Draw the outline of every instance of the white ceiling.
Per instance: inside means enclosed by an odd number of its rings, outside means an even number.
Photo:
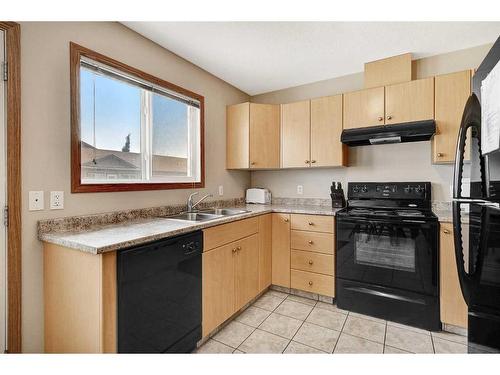
[[[363,71],[363,63],[398,54],[412,52],[415,58],[430,56],[493,42],[500,36],[500,22],[223,22],[123,22],[126,26],[249,94],[253,95],[323,80]]]

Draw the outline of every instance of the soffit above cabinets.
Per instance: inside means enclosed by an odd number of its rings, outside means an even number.
[[[123,22],[126,26],[189,61],[251,95],[263,93],[337,77],[363,71],[364,63],[395,55],[411,52],[414,59],[450,52],[494,42],[500,33],[500,22]]]

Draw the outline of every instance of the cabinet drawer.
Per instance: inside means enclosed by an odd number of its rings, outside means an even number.
[[[334,228],[333,223],[333,216],[311,215],[295,214],[291,216],[291,229],[308,231],[319,232],[333,233]]]
[[[311,251],[328,254],[333,254],[334,244],[334,238],[333,234],[328,233],[324,233],[304,231],[292,230],[291,233],[291,249]]]
[[[323,274],[333,276],[334,272],[334,262],[333,255],[325,255],[307,251],[293,250],[291,252],[291,268],[297,270],[308,271]]]
[[[205,251],[218,247],[237,240],[251,235],[258,232],[258,217],[251,218],[242,220],[205,229],[203,232],[204,236],[204,247],[203,251]]]
[[[310,272],[295,270],[291,270],[291,288],[297,289],[328,296],[334,297],[334,277]]]

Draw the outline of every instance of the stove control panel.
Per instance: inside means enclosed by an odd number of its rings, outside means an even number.
[[[430,182],[388,183],[382,183],[370,182],[364,183],[355,182],[351,183],[348,183],[348,199],[404,199],[421,200],[430,199],[431,186]]]

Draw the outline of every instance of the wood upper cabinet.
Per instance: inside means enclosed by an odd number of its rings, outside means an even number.
[[[256,234],[241,240],[236,243],[235,263],[235,311],[240,309],[259,293],[259,235]]]
[[[209,251],[202,254],[202,273],[203,277],[202,288],[202,324],[203,336],[207,335],[234,313],[235,309],[235,285],[234,280],[235,270],[234,263],[235,253],[231,250],[235,249],[232,243]]]
[[[311,112],[310,153],[311,167],[338,166],[345,166],[347,163],[347,148],[340,141],[343,126],[342,113],[342,95],[324,97],[311,100]]]
[[[371,126],[384,125],[384,87],[377,87],[343,94],[344,101],[343,110],[343,129],[349,129],[367,127]]]
[[[249,137],[250,115],[250,103],[242,103],[226,107],[226,168],[231,169],[249,168]]]
[[[244,169],[253,168],[257,169],[274,168],[278,168],[280,164],[280,114],[279,105],[275,105],[248,103],[243,103],[227,106],[226,122],[226,168],[231,169]]]
[[[471,86],[472,70],[466,70],[464,71],[442,75],[435,77],[435,110],[436,132],[433,138],[432,145],[433,149],[432,154],[433,163],[452,163],[455,159],[455,149],[462,116],[465,105],[471,93]]]
[[[273,213],[272,216],[272,284],[290,288],[290,258],[291,254],[290,249],[290,215],[288,214]]]
[[[267,214],[259,216],[259,279],[259,292],[270,286],[272,282],[272,214]]]
[[[387,86],[385,88],[385,124],[387,125],[407,122],[434,119],[434,77],[423,79]]]
[[[310,100],[285,104],[281,105],[281,127],[282,131],[281,148],[281,153],[282,167],[286,168],[301,167],[308,167],[310,164]]]
[[[279,105],[258,104],[250,103],[250,168],[255,168],[259,169],[266,168],[279,168],[280,164],[280,110]]]
[[[448,223],[441,223],[440,236],[440,301],[441,321],[444,323],[467,328],[467,306],[463,298],[458,278],[458,273],[456,265],[452,224]]]

